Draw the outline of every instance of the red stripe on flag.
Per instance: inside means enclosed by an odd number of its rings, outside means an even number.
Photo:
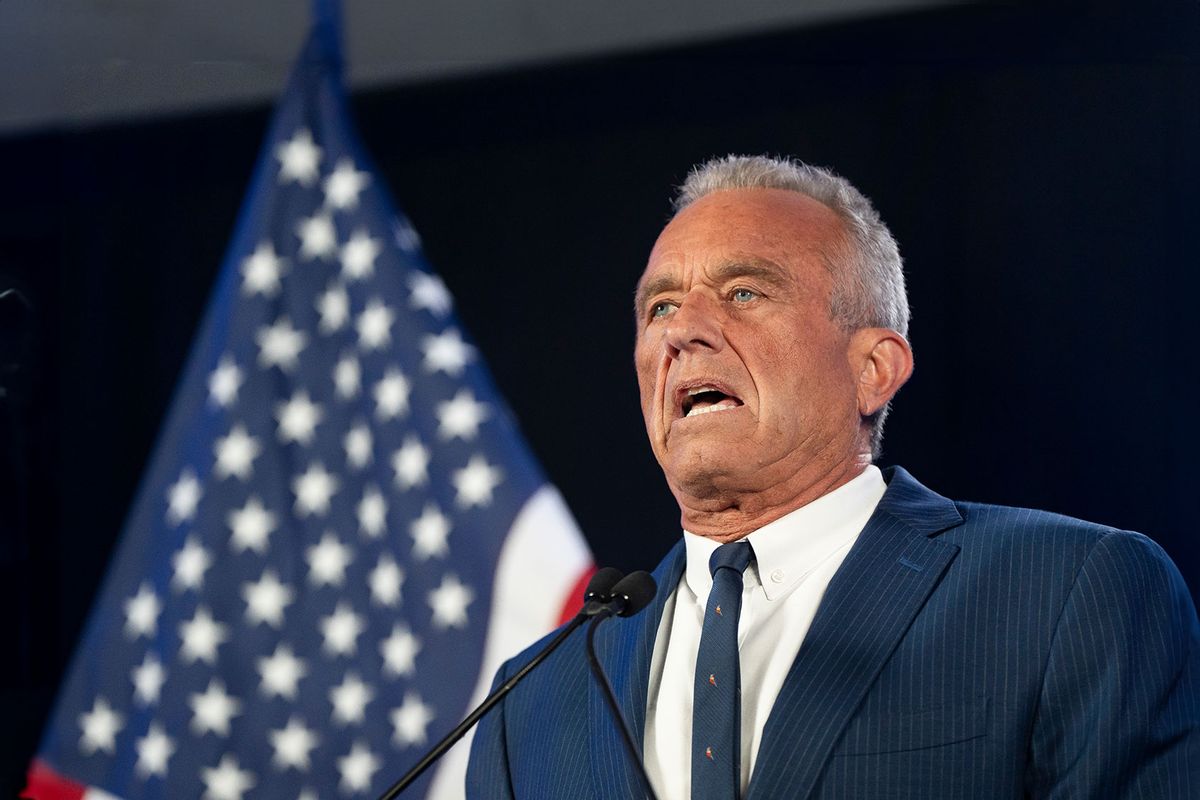
[[[86,792],[87,787],[69,780],[57,774],[46,764],[39,760],[35,760],[31,763],[27,776],[27,785],[19,797],[31,800],[81,800]]]
[[[582,597],[588,583],[597,570],[594,564],[586,568],[580,575],[564,599],[556,626],[565,623],[574,617],[582,607],[583,602]]]

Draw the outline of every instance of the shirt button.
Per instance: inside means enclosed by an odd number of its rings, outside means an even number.
[[[785,578],[785,574],[784,570],[780,569],[776,569],[770,573],[770,580],[774,583],[778,584],[783,582]]]

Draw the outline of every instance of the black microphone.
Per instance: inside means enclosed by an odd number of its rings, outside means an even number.
[[[587,653],[591,670],[601,688],[621,732],[629,756],[637,766],[647,797],[651,800],[657,800],[629,726],[621,711],[610,683],[595,653],[594,636],[599,623],[612,616],[629,617],[639,612],[649,604],[656,594],[656,584],[652,576],[644,571],[635,571],[622,579],[611,588],[611,599],[596,612],[587,633]]]
[[[656,584],[652,576],[647,572],[639,570],[631,573],[618,581],[611,587],[609,605],[617,616],[628,617],[638,613],[652,601],[656,592]]]
[[[625,576],[620,570],[612,567],[605,567],[600,569],[593,575],[588,584],[584,596],[584,605],[581,612],[589,617],[597,615],[613,599],[612,592],[613,588],[619,584]]]
[[[568,636],[590,618],[607,616],[620,611],[612,610],[615,603],[621,608],[630,607],[636,587],[621,588],[619,594],[616,590],[639,573],[624,577],[622,571],[609,567],[598,570],[590,580],[584,594],[584,608],[540,651],[523,667],[493,692],[453,730],[435,745],[413,768],[381,795],[379,800],[393,800],[434,763],[528,674],[565,641]],[[650,598],[654,594],[651,587]]]

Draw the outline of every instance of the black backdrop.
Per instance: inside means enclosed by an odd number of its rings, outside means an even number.
[[[367,146],[417,228],[538,456],[569,502],[602,565],[650,568],[678,535],[677,512],[644,442],[632,366],[631,290],[667,210],[667,194],[694,161],[725,152],[781,152],[835,167],[873,197],[901,244],[909,279],[917,369],[889,421],[884,463],[902,463],[928,485],[951,497],[1043,507],[1149,533],[1175,558],[1194,590],[1200,586],[1200,551],[1191,532],[1199,511],[1189,458],[1197,448],[1197,213],[1200,209],[1200,88],[1195,4],[1133,13],[971,8],[908,16],[358,95],[354,104]],[[23,770],[131,499],[221,259],[269,115],[266,108],[0,139],[0,277],[31,300],[32,313],[0,299],[2,579],[5,642],[16,642],[2,668],[4,792]]]

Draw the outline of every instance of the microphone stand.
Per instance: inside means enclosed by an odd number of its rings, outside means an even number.
[[[594,617],[587,633],[587,654],[592,673],[603,691],[604,696],[617,722],[622,735],[622,740],[632,761],[638,766],[638,774],[649,800],[658,800],[652,787],[641,756],[635,744],[633,735],[621,711],[611,684],[596,655],[594,647],[594,636],[599,623],[615,614],[615,610],[610,606],[606,606]]]
[[[506,696],[522,679],[565,641],[567,637],[582,625],[589,618],[585,611],[579,614],[538,654],[487,698],[398,781],[381,796],[378,800],[393,800],[464,735],[480,719]]]
[[[527,674],[541,663],[589,618],[601,612],[612,599],[610,592],[624,577],[620,571],[607,566],[597,571],[590,580],[584,598],[584,605],[580,612],[538,653],[523,667],[492,693],[456,727],[444,737],[413,767],[381,796],[378,800],[393,800],[456,743],[473,726],[508,694]]]
[[[612,615],[629,616],[643,609],[654,596],[656,589],[653,579],[648,573],[639,571],[626,576],[614,568],[603,568],[592,576],[585,594],[583,608],[553,639],[524,666],[491,694],[399,780],[380,796],[379,800],[393,800],[459,740],[474,725],[509,693],[528,673],[539,665],[589,618],[597,618],[588,633],[588,654],[594,670],[598,670],[609,703],[621,725],[629,752],[637,763],[650,798],[656,800],[624,719],[621,714],[611,688],[594,654],[593,637],[596,625],[602,619]]]

